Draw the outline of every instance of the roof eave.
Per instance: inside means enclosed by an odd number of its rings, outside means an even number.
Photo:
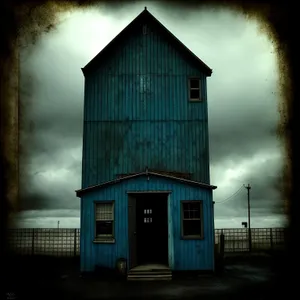
[[[182,178],[180,178],[168,175],[161,174],[153,172],[141,172],[124,177],[113,180],[99,184],[75,191],[76,192],[76,196],[80,198],[84,193],[91,191],[98,188],[102,188],[103,187],[111,184],[115,184],[125,180],[140,176],[146,176],[151,175],[159,177],[167,178],[184,183],[192,185],[195,185],[204,188],[214,190],[218,187],[213,185],[212,185],[186,179]]]
[[[85,67],[83,68],[81,68],[82,74],[83,72],[84,77],[86,77],[86,71]]]
[[[209,184],[205,184],[200,182],[187,179],[176,177],[169,175],[162,174],[153,172],[147,172],[151,175],[157,176],[160,177],[168,178],[174,180],[180,181],[188,184],[192,184],[197,185],[204,188],[212,189],[216,189],[218,187]]]

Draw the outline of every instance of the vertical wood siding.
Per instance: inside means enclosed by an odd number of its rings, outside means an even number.
[[[206,87],[206,77],[188,61],[184,55],[175,49],[161,34],[153,24],[148,24],[148,34],[143,35],[142,25],[133,32],[126,40],[101,66],[97,71],[86,76],[85,85],[85,96],[82,183],[83,188],[115,178],[116,174],[139,172],[147,167],[155,169],[164,169],[169,171],[188,172],[193,174],[193,179],[206,183],[210,183],[209,168],[208,131]],[[194,103],[188,101],[188,76],[199,76],[201,80],[201,92],[202,102]]]

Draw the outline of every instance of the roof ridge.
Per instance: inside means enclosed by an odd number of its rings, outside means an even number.
[[[183,51],[198,64],[198,68],[203,70],[207,76],[211,76],[213,70],[208,66],[188,48],[171,32],[156,18],[149,12],[145,5],[145,9],[122,30],[92,59],[82,69],[84,76],[89,70],[93,70],[93,66],[100,62],[102,60],[100,59],[104,53],[110,54],[112,52],[111,49],[117,42],[119,42],[124,35],[137,24],[139,24],[139,22],[142,18],[147,17],[158,25],[159,28],[172,40],[173,44],[179,48]]]

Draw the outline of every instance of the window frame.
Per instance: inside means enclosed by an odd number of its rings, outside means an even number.
[[[201,91],[201,78],[198,76],[192,76],[188,78],[188,98],[190,102],[202,102]],[[198,90],[199,92],[199,98],[191,98],[191,90]],[[199,84],[199,88],[192,88],[191,85],[191,80],[198,80]]]
[[[203,208],[203,200],[181,200],[180,205],[180,227],[181,239],[186,240],[200,240],[204,239],[204,227],[203,229],[204,224],[203,215],[204,217]],[[189,203],[198,203],[200,206],[200,221],[201,227],[200,234],[198,235],[184,235],[184,212],[183,207],[184,209],[184,204],[188,204]]]
[[[115,243],[115,200],[107,200],[103,201],[99,200],[95,200],[94,203],[94,238],[93,242],[96,243]],[[112,214],[113,218],[112,223],[112,235],[110,236],[103,236],[99,235],[97,236],[96,228],[97,226],[97,220],[96,215],[97,209],[97,205],[101,205],[102,204],[111,204],[112,206]]]

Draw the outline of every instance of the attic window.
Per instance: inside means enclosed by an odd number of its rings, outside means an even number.
[[[200,95],[200,79],[198,78],[190,78],[189,81],[189,100],[192,101],[199,101],[201,100]]]

